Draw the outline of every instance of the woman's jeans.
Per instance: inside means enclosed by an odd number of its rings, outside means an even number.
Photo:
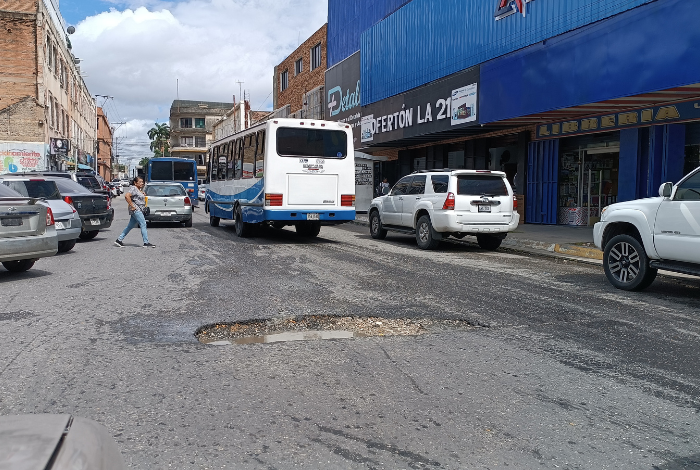
[[[144,244],[149,243],[147,234],[146,221],[144,216],[141,211],[135,211],[131,216],[130,220],[127,226],[118,238],[119,241],[123,241],[129,232],[138,225],[140,226],[142,236]]]

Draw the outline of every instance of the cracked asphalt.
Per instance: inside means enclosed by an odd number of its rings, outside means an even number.
[[[142,249],[139,231],[130,233],[122,250],[111,244],[127,222],[125,202],[119,199],[112,229],[60,256],[40,260],[31,271],[17,276],[0,269],[0,414],[68,413],[96,420],[110,429],[131,469],[318,468],[330,469],[513,468],[622,469],[700,469],[700,280],[661,277],[643,294],[613,290],[599,267],[509,251],[490,253],[473,246],[446,243],[436,252],[420,251],[411,237],[391,234],[383,241],[372,240],[363,226],[324,227],[316,240],[299,239],[292,230],[265,230],[252,239],[237,239],[232,226],[210,227],[202,209],[196,211],[193,229],[170,225],[149,227],[149,237],[157,249]],[[199,344],[193,334],[202,325],[307,314],[354,315],[412,319],[429,318],[467,320],[474,328],[445,329],[421,336],[221,346]]]

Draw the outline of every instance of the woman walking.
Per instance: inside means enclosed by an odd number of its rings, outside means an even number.
[[[138,225],[140,226],[143,242],[143,247],[148,247],[155,248],[155,245],[149,243],[147,232],[146,222],[143,211],[146,206],[145,195],[142,190],[144,186],[144,180],[137,176],[134,179],[132,184],[125,194],[125,198],[129,207],[130,221],[124,230],[115,242],[115,246],[124,247],[123,241],[129,232]]]

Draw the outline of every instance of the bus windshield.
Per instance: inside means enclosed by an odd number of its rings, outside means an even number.
[[[287,157],[316,157],[334,159],[344,159],[347,155],[347,135],[344,131],[336,130],[289,128],[282,127],[277,130],[276,138],[277,142],[277,152],[280,156]]]

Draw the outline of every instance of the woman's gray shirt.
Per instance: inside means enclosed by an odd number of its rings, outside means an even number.
[[[145,198],[145,194],[139,190],[136,186],[132,185],[126,192],[131,195],[131,200],[134,205],[139,209],[137,210],[143,212],[143,209],[146,205]],[[129,208],[129,215],[133,214],[135,212],[130,205]]]

